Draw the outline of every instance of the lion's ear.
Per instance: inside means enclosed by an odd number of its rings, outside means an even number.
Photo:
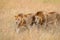
[[[13,16],[16,17],[18,16]]]
[[[18,17],[18,16],[14,16],[16,20]]]
[[[27,17],[27,15],[24,15],[24,17]]]
[[[49,12],[49,14],[53,14],[57,12]]]
[[[14,16],[16,18],[19,16]]]
[[[43,12],[44,11],[39,11],[35,14],[37,15],[41,15]]]

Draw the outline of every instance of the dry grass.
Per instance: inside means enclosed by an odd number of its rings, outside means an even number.
[[[15,15],[21,12],[24,13],[31,13],[29,12],[34,13],[40,10],[45,11],[43,12],[48,13],[50,11],[55,11],[59,13],[60,11],[60,4],[57,4],[57,1],[56,4],[58,5],[55,5],[55,3],[51,3],[49,2],[43,3],[43,1],[40,2],[39,0],[37,1],[31,0],[33,1],[26,0],[28,1],[23,0],[25,1],[21,0],[0,0],[0,40],[60,40],[60,26],[56,25],[56,27],[50,26],[52,27],[47,27],[49,28],[45,29],[44,26],[40,28],[39,32],[35,26],[31,29],[29,31],[27,30],[18,34],[15,32],[15,29],[17,25],[15,24],[14,15]]]

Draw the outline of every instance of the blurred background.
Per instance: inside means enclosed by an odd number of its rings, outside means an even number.
[[[38,32],[36,28],[33,28],[29,31],[27,31],[27,30],[18,34],[15,32],[15,30],[17,26],[15,23],[15,19],[14,16],[20,13],[27,13],[25,14],[30,13],[36,13],[38,11],[44,11],[42,12],[47,13],[51,11],[56,11],[54,12],[60,13],[60,0],[0,0],[0,40],[60,40],[60,29],[58,28],[60,28],[58,25],[55,29],[52,25],[52,29],[51,31],[48,27],[49,31],[43,28],[41,28],[39,32]]]

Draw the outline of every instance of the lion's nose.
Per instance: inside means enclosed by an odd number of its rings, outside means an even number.
[[[20,22],[20,20],[16,20],[16,24],[19,24]]]
[[[16,23],[17,25],[17,22]]]

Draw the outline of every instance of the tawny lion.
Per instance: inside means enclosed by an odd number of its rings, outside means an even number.
[[[33,17],[33,20],[35,24],[39,24],[42,25],[45,21],[45,17],[42,11],[38,11]],[[34,19],[34,17],[35,17],[35,18]]]
[[[25,27],[28,28],[27,25],[31,22],[30,20],[32,20],[30,18],[31,17],[31,14],[19,14],[15,16],[15,19],[16,19],[16,24],[18,24],[18,27],[17,27],[18,29],[17,29],[17,33],[22,26],[23,28]],[[30,21],[30,22],[29,21]]]

